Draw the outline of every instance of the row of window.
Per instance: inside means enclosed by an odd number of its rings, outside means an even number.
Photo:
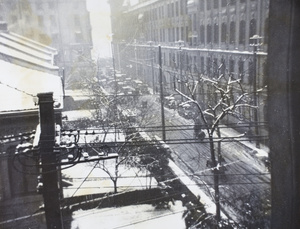
[[[25,11],[32,10],[30,9],[34,8],[40,11],[43,10],[49,10],[47,9],[53,10],[57,8],[57,1],[53,0],[52,1],[50,0],[46,2],[41,2],[43,1],[38,0],[34,3],[32,3],[29,1],[20,1],[19,6],[16,0],[10,0],[6,2],[0,2],[0,10],[7,10],[11,11],[16,10],[19,8],[20,8]],[[79,5],[77,1],[74,1],[73,8],[75,9],[79,9]]]
[[[205,33],[206,35],[206,42],[209,43],[219,43],[219,25],[217,24],[212,25],[208,24],[207,26],[206,24],[206,32],[205,30],[205,26],[201,24],[199,33],[200,37],[199,42],[201,43],[205,43]],[[236,23],[237,22],[233,21],[229,23],[229,29],[227,23],[223,23],[222,22],[220,31],[221,33],[221,37],[220,35],[221,42],[229,42],[230,44],[234,44],[236,40]],[[242,20],[239,24],[239,44],[245,44],[246,38],[246,21]],[[249,25],[249,38],[256,34],[257,23],[255,19],[251,19]]]
[[[219,8],[219,0],[206,0],[206,9],[209,10],[212,8],[216,9]],[[231,6],[235,6],[238,1],[238,0],[221,0],[221,7]],[[205,9],[204,8],[205,0],[199,0],[199,8],[201,11]],[[242,4],[246,2],[246,0],[239,0],[240,4],[241,2]],[[256,0],[252,0],[250,1],[254,1]]]
[[[163,19],[167,17],[169,18],[181,15],[187,14],[187,0],[182,0],[171,3],[164,5],[166,6],[161,6],[150,10],[150,14],[148,18],[146,18],[150,21],[159,19]],[[205,1],[206,3],[206,9],[209,10],[212,8],[216,9],[219,8],[219,0],[199,0],[198,6],[200,11],[203,11],[205,8]],[[222,0],[221,3],[221,7],[231,6],[235,6],[237,2],[237,0]],[[246,0],[239,0],[242,4],[246,2]],[[254,1],[256,0],[252,0],[250,1]]]
[[[225,23],[221,23],[221,29],[218,24],[210,25],[212,24],[204,25],[200,25],[199,30],[200,31],[194,30],[197,35],[195,39],[197,43],[204,44],[208,44],[213,43],[218,44],[219,42],[231,44],[236,44],[236,34],[238,30],[238,43],[242,45],[246,45],[246,40],[253,36],[257,34],[257,23],[256,19],[251,19],[249,23],[249,27],[247,29],[246,24],[247,24],[245,20],[241,20],[237,26],[235,21],[230,22],[229,24]],[[168,42],[173,42],[178,40],[182,40],[189,41],[189,27],[175,27],[177,28],[158,29],[148,30],[147,36],[151,40],[155,41]],[[267,28],[268,19],[266,19],[264,28]],[[267,31],[264,31],[264,35],[267,36]],[[267,37],[265,37],[265,43],[267,43]]]
[[[253,81],[254,73],[253,68],[253,64],[252,60],[247,61],[249,66],[245,67],[245,60],[242,59],[236,60],[232,58],[229,59],[228,62],[223,58],[220,59],[216,58],[200,56],[198,62],[196,56],[182,55],[179,53],[175,54],[170,52],[167,59],[166,57],[166,53],[163,53],[163,64],[177,70],[181,69],[188,72],[201,73],[206,75],[210,77],[214,77],[218,78],[221,74],[225,75],[226,74],[231,74],[235,77],[241,79],[242,82],[252,85]],[[247,80],[244,76],[248,75]]]

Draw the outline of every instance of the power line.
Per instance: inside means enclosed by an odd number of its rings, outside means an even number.
[[[32,97],[36,97],[36,95],[34,95],[25,91],[12,86],[4,83],[0,81],[0,84],[2,84],[10,88],[23,93]]]

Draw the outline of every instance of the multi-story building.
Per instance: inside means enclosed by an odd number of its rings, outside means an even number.
[[[92,45],[90,20],[86,5],[86,0],[67,1],[63,0],[0,0],[0,12],[1,10],[0,20],[7,22],[9,26],[8,30],[57,49],[59,53],[57,57],[56,63],[60,68],[64,70],[66,84],[67,88],[71,79],[78,78],[80,73],[80,69],[87,67],[91,54]]]
[[[22,225],[25,227],[32,227],[32,225],[41,225],[44,219],[43,215],[28,217],[24,217],[37,211],[43,203],[42,196],[37,193],[37,176],[40,174],[37,157],[32,154],[25,158],[17,153],[17,145],[30,144],[39,123],[39,110],[37,94],[48,92],[53,92],[55,119],[56,123],[61,124],[63,105],[63,90],[62,79],[59,73],[59,68],[53,63],[58,51],[53,48],[8,31],[6,23],[0,23],[0,65],[1,69],[0,80],[0,158],[0,216],[1,228],[16,228]]]
[[[162,51],[162,65],[165,91],[171,90],[175,83],[174,75],[183,75],[192,74],[213,77],[222,73],[230,74],[236,78],[240,78],[244,86],[250,91],[255,88],[260,89],[257,98],[257,102],[259,114],[256,118],[253,109],[244,109],[239,112],[249,121],[264,122],[265,118],[266,102],[265,72],[267,53],[269,0],[263,0],[140,0],[131,5],[132,1],[110,0],[112,15],[112,28],[114,36],[114,57],[118,67],[131,70],[131,74],[145,81],[152,87],[157,84],[159,79],[157,47],[160,44]],[[202,88],[198,99],[203,102],[207,101],[206,95],[211,94],[208,88]],[[254,48],[253,43],[259,45]]]

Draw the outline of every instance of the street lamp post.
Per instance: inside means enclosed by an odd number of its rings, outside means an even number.
[[[261,39],[263,38],[257,35],[255,35],[249,39],[253,41],[250,45],[253,46],[253,103],[254,103],[253,105],[257,107],[258,106],[257,101],[257,74],[256,70],[257,66],[257,48],[261,45],[259,42],[260,38]],[[258,124],[258,108],[257,108],[255,109],[254,110],[254,121],[255,129],[256,143],[256,147],[260,149],[260,145],[258,137],[259,133]]]

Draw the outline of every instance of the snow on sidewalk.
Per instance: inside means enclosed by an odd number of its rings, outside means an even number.
[[[252,143],[249,141],[239,141],[240,144],[242,144],[253,151],[254,154],[259,158],[264,157],[268,158],[269,150],[268,146],[261,144],[260,143],[260,148],[257,148],[254,143]],[[237,137],[241,135],[239,132],[231,128],[225,128],[227,129],[222,129],[221,132],[224,137]]]
[[[196,196],[198,196],[200,197],[200,201],[205,207],[207,213],[210,213],[215,215],[216,211],[216,207],[214,202],[211,199],[211,198],[206,195],[199,187],[196,182],[195,182],[188,177],[172,160],[169,160],[169,166],[178,177],[183,184]],[[223,218],[228,218],[224,215],[225,214],[221,212],[222,219]]]
[[[176,201],[174,205],[169,209],[165,209],[155,210],[153,206],[148,204],[138,205],[133,205],[121,207],[111,208],[96,209],[86,210],[79,210],[73,213],[73,221],[71,225],[71,229],[90,229],[94,228],[109,229],[151,229],[155,228],[159,229],[161,228],[184,229],[186,228],[182,215],[185,209],[182,205],[180,201]]]

